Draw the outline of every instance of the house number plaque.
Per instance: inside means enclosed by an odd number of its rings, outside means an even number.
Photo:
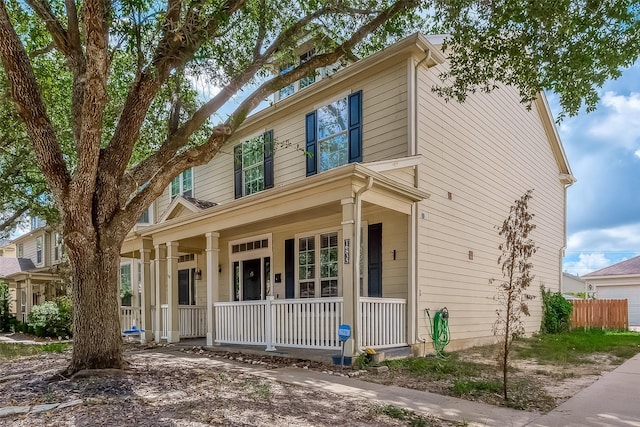
[[[344,264],[349,264],[350,262],[350,239],[344,239]]]

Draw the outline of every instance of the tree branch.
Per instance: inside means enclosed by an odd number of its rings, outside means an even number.
[[[61,24],[55,16],[48,3],[42,0],[26,0],[26,2],[42,20],[46,27],[48,32],[50,33],[56,46],[65,56],[69,57],[72,53],[72,49],[68,39],[68,34]]]
[[[1,222],[0,223],[0,234],[6,229],[12,227],[15,221],[27,211],[28,211],[29,207],[25,205],[24,205],[13,213],[11,216]]]
[[[180,4],[179,0],[171,0],[168,5],[167,22],[164,26],[164,34],[162,39],[159,43],[150,66],[140,76],[131,89],[126,100],[113,137],[101,157],[105,167],[105,178],[115,185],[122,179],[142,124],[153,99],[162,85],[167,81],[171,69],[182,66],[195,52],[207,38],[211,34],[216,31],[221,20],[221,14],[229,16],[236,11],[244,4],[245,0],[227,0],[207,25],[203,25],[194,15],[197,8],[192,8],[193,14],[188,14],[182,27],[178,28],[176,23],[179,15]],[[115,205],[110,208],[115,210]]]
[[[40,95],[36,79],[27,54],[18,36],[12,26],[4,1],[0,1],[0,54],[18,113],[26,126],[31,145],[33,146],[37,161],[50,186],[52,192],[58,203],[62,205],[68,190],[70,176],[53,128]]]

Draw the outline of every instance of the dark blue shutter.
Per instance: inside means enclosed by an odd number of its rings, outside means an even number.
[[[234,167],[234,195],[236,199],[243,197],[242,168],[242,143],[234,147],[233,155]]]
[[[273,138],[273,130],[269,130],[263,134],[264,140],[264,189],[274,188],[274,161]]]
[[[358,162],[362,162],[362,90],[349,95],[348,101],[349,107],[349,163]]]
[[[305,154],[306,160],[306,175],[309,176],[317,173],[317,140],[316,131],[317,127],[316,118],[316,111],[306,114],[306,150]]]

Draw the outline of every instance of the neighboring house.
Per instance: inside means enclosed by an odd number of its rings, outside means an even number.
[[[141,339],[176,341],[186,337],[206,336],[208,345],[220,343],[338,350],[337,328],[342,323],[351,325],[353,339],[347,342],[347,355],[365,346],[379,348],[411,346],[416,353],[431,352],[427,311],[448,307],[451,350],[493,341],[497,287],[488,280],[503,277],[497,261],[501,239],[496,232],[515,200],[534,188],[530,209],[537,227],[532,236],[539,248],[532,261],[536,278],[529,291],[538,294],[539,284],[558,292],[561,285],[561,255],[565,246],[566,189],[574,180],[543,93],[527,110],[514,88],[502,88],[491,93],[470,95],[465,103],[447,102],[432,92],[446,66],[439,39],[416,34],[332,74],[331,78],[301,81],[277,94],[275,104],[250,116],[212,162],[182,172],[157,201],[148,226],[133,229],[122,247],[123,275],[135,291],[131,307],[123,308],[123,329],[133,324],[146,330]],[[528,333],[539,330],[541,309],[539,298],[530,302],[531,316],[523,319]]]
[[[10,289],[11,311],[19,320],[26,321],[28,315],[31,311],[31,307],[65,294],[65,288],[58,274],[58,265],[63,261],[63,245],[59,234],[47,226],[45,222],[38,218],[32,218],[30,232],[6,243],[0,250],[0,280],[7,282]]]
[[[594,288],[597,299],[628,299],[628,305],[629,326],[640,326],[640,256],[635,257],[609,266],[582,276],[586,281],[588,286]]]
[[[592,296],[593,294],[592,290],[588,288],[588,287],[584,279],[579,276],[573,275],[564,271],[562,274],[562,283],[561,290],[562,294],[566,296],[569,295],[574,297],[579,296],[582,298],[585,298],[585,296]]]

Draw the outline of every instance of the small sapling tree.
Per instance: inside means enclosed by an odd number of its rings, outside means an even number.
[[[498,261],[503,275],[502,279],[491,279],[490,283],[499,282],[496,298],[501,305],[496,311],[497,317],[493,330],[494,334],[499,338],[499,349],[498,362],[503,374],[503,398],[508,401],[508,365],[511,346],[513,338],[523,334],[524,328],[522,321],[522,315],[529,315],[527,301],[535,297],[526,292],[534,277],[531,273],[534,265],[529,261],[537,249],[533,240],[528,237],[536,227],[532,222],[534,215],[529,212],[528,204],[532,196],[533,190],[529,190],[511,206],[509,215],[498,229],[500,237],[505,239],[498,247],[501,252]]]

